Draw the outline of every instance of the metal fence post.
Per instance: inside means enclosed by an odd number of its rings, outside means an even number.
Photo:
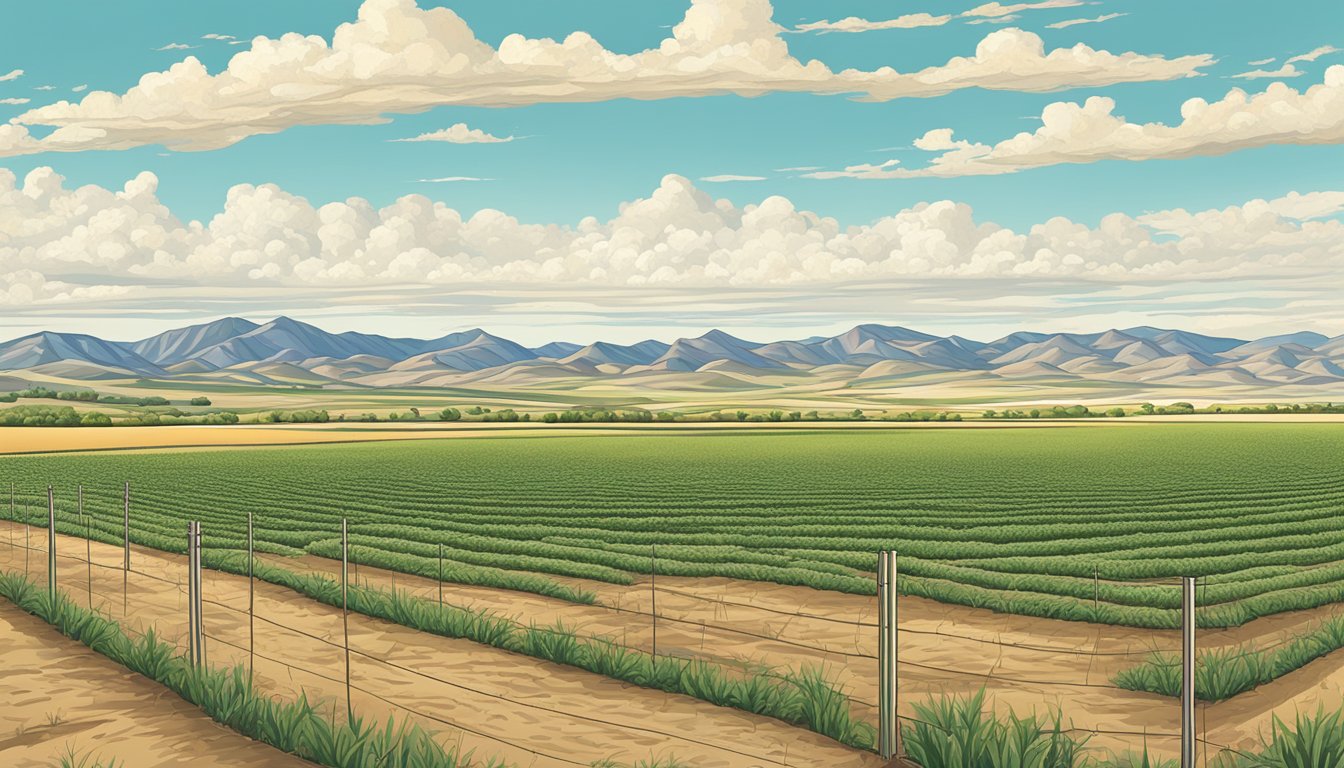
[[[658,618],[657,609],[656,586],[657,565],[656,548],[656,543],[651,546],[651,578],[650,585],[651,607],[652,631],[652,655],[655,665],[657,661],[657,624]]]
[[[255,639],[254,626],[255,609],[254,548],[253,514],[250,510],[248,513],[247,532],[249,602],[248,614],[249,624],[249,677],[254,674]]]
[[[48,590],[54,599],[57,590],[56,559],[56,540],[54,494],[53,488],[49,484],[48,489],[49,517],[48,522]]]
[[[198,668],[204,667],[205,661],[203,619],[202,611],[201,556],[200,549],[201,531],[199,522],[188,522],[188,592],[189,626],[188,634],[189,650],[189,658],[192,665]]]
[[[83,511],[83,491],[82,484],[78,486],[78,502],[79,514],[85,523],[86,533],[86,555],[88,598],[88,607],[92,611],[92,598],[93,594],[92,585],[91,529],[91,516],[85,515]]]
[[[348,723],[353,727],[354,722],[353,707],[351,699],[351,678],[348,621],[348,581],[349,559],[348,528],[347,520],[343,517],[341,530],[342,552],[342,611],[345,666],[345,681]]]
[[[130,503],[130,484],[127,480],[124,485],[123,545],[124,549],[123,576],[123,618],[128,614],[128,576],[130,569],[130,546],[129,531],[130,515],[129,511]]]
[[[123,567],[124,571],[130,571],[130,540],[129,536],[130,522],[130,485],[127,480],[124,487],[124,506],[123,529],[124,562]]]
[[[879,754],[884,759],[891,759],[899,753],[898,682],[898,645],[897,641],[898,611],[897,594],[898,574],[897,555],[895,551],[881,551],[878,558],[879,692]]]
[[[1196,741],[1195,724],[1195,675],[1196,653],[1195,635],[1196,577],[1182,577],[1182,674],[1181,697],[1181,768],[1195,768]]]

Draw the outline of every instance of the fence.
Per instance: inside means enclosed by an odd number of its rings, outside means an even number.
[[[1224,706],[1132,689],[1145,669],[1159,683],[1177,677],[1175,692],[1193,692],[1189,674],[1211,673],[1211,665],[1288,648],[1334,613],[1308,612],[1194,636],[1175,629],[1143,629],[1030,617],[926,600],[896,588],[885,600],[762,583],[662,575],[651,548],[651,576],[632,586],[600,586],[596,605],[568,603],[533,594],[474,587],[374,568],[349,559],[250,557],[254,521],[245,520],[246,539],[213,540],[210,523],[180,526],[177,538],[188,557],[129,546],[136,523],[126,485],[113,518],[103,498],[104,519],[83,513],[83,494],[23,494],[13,501],[0,567],[43,578],[122,623],[129,633],[167,638],[200,664],[243,665],[267,692],[288,696],[310,695],[334,716],[411,717],[466,747],[522,765],[586,765],[599,758],[674,755],[683,760],[731,756],[779,766],[818,764],[818,753],[832,765],[874,766],[870,754],[797,737],[797,729],[756,718],[748,729],[698,703],[636,693],[620,682],[535,660],[567,661],[568,645],[587,642],[611,649],[603,675],[626,675],[618,665],[648,653],[671,663],[714,669],[724,681],[766,680],[788,685],[806,667],[824,668],[852,719],[865,725],[878,753],[911,752],[911,739],[927,741],[950,728],[949,696],[974,701],[999,716],[1037,717],[1037,728],[1070,736],[1105,754],[1143,751],[1192,766],[1252,747],[1269,723]],[[405,595],[398,610],[477,616],[475,629],[454,628],[474,641],[440,637],[361,614],[382,590]],[[1094,576],[1094,601],[1121,588],[1172,589],[1189,615],[1218,608],[1183,581],[1113,582]],[[279,565],[296,576],[323,577],[339,589],[324,600],[305,600],[252,574]],[[1271,685],[1300,691],[1302,708],[1344,697],[1338,676],[1304,687],[1302,673]],[[906,586],[898,554],[882,554],[878,583]],[[358,532],[358,521],[342,525],[342,543]],[[232,558],[237,574],[209,569]],[[1202,665],[1181,670],[1182,654]]]

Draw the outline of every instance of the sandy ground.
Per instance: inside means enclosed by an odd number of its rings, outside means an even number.
[[[868,766],[867,758],[805,731],[678,697],[631,688],[600,677],[352,616],[352,646],[364,652],[353,657],[354,679],[371,694],[354,694],[358,710],[393,711],[372,693],[407,704],[444,730],[443,720],[469,725],[481,734],[446,732],[482,754],[502,754],[525,765],[568,765],[561,758],[677,756],[697,766],[808,765],[803,756],[839,766]],[[1020,713],[1064,711],[1066,725],[1090,734],[1090,745],[1117,753],[1146,746],[1161,758],[1177,756],[1179,716],[1176,699],[1121,690],[1109,683],[1115,672],[1141,662],[1154,650],[1176,651],[1179,634],[1021,617],[903,597],[900,603],[900,714],[915,717],[914,703],[942,693],[970,694],[984,687],[995,707]],[[876,723],[875,599],[796,587],[722,579],[658,578],[656,593],[647,582],[624,586],[561,579],[596,591],[600,604],[586,607],[524,593],[444,584],[445,602],[544,624],[562,623],[581,632],[647,650],[653,643],[652,603],[656,596],[658,652],[747,668],[822,665],[851,697],[855,716]],[[309,675],[263,659],[257,665],[271,690],[288,695],[320,691],[341,708],[341,651],[317,638],[340,639],[338,613],[270,585],[258,585],[258,615],[292,629],[257,622],[257,653],[318,671]],[[1295,711],[1344,706],[1344,654],[1336,653],[1230,702],[1201,706],[1198,721],[1204,739],[1212,746],[1254,748],[1273,714],[1290,719]],[[206,607],[215,644],[211,661],[246,657],[224,643],[247,647],[245,579],[207,573],[208,594],[224,603]],[[1232,630],[1200,632],[1201,649],[1251,642],[1261,647],[1276,644],[1334,614],[1333,607],[1269,617]],[[155,620],[173,636],[185,624],[178,587],[131,575],[131,616],[138,627]],[[438,584],[428,580],[359,566],[352,571],[360,583],[400,587],[437,600]],[[178,558],[137,549],[135,569],[176,579],[182,571]],[[121,573],[96,569],[94,602],[121,598]],[[336,574],[340,565],[324,558],[266,558],[289,569]],[[119,550],[95,544],[95,561],[120,563]],[[72,563],[69,582],[75,595],[86,582],[84,566]],[[0,567],[21,565],[0,538]],[[82,555],[82,542],[71,539],[59,551]],[[751,758],[717,752],[728,743]],[[33,553],[32,571],[39,572],[43,553]],[[386,659],[406,669],[389,668],[375,659]]]
[[[1073,728],[1090,733],[1090,745],[1115,752],[1148,748],[1163,757],[1179,757],[1179,711],[1176,699],[1118,689],[1109,682],[1117,672],[1145,661],[1153,651],[1179,653],[1180,633],[1031,618],[902,597],[899,606],[900,713],[916,718],[915,703],[945,693],[972,694],[984,687],[1000,711],[1051,713],[1062,710]],[[556,580],[595,591],[599,605],[576,605],[528,594],[445,583],[444,602],[546,625],[558,623],[646,651],[652,648],[654,626],[650,609],[656,598],[658,653],[705,659],[740,668],[822,666],[850,695],[855,715],[876,725],[876,598],[779,585],[719,578],[658,577],[654,591],[646,579],[630,586],[566,579]],[[1335,653],[1233,702],[1201,706],[1199,728],[1209,744],[1240,749],[1253,748],[1269,724],[1268,711],[1290,720],[1294,710],[1344,706],[1344,653]],[[1206,650],[1249,643],[1261,648],[1279,644],[1335,615],[1337,606],[1267,617],[1234,629],[1199,632],[1200,648]],[[438,597],[438,584],[430,580],[359,566],[352,571],[361,583],[410,590],[430,600]],[[275,565],[339,576],[339,563],[319,557],[287,558],[267,556]]]
[[[448,640],[354,614],[349,617],[353,707],[363,717],[384,720],[390,715],[407,716],[438,734],[442,742],[475,751],[477,757],[498,756],[520,767],[584,766],[603,757],[625,762],[671,756],[698,768],[765,768],[769,766],[833,766],[837,768],[875,768],[881,763],[873,754],[857,751],[806,730],[687,697],[638,688],[596,675],[463,641]],[[259,582],[256,586],[255,658],[258,683],[268,693],[291,697],[303,692],[337,713],[345,711],[343,633],[340,611],[303,598],[288,590]],[[180,640],[185,630],[185,595],[179,585],[186,571],[181,558],[137,549],[124,598],[119,548],[94,544],[94,561],[108,565],[92,569],[93,603],[137,632],[154,627],[164,637]],[[208,653],[212,665],[248,662],[247,579],[206,571]],[[89,568],[74,558],[83,554],[84,541],[60,537],[58,575],[75,599],[88,599]],[[0,533],[0,568],[23,569],[23,551],[8,546],[8,536]],[[28,569],[35,576],[45,580],[45,552],[30,553]]]
[[[313,764],[251,740],[210,720],[201,711],[152,681],[131,672],[56,632],[47,624],[0,599],[0,715],[0,766],[51,766],[69,750],[141,768],[297,768]]]
[[[305,444],[475,437],[522,436],[627,435],[665,432],[692,433],[708,430],[924,429],[1099,428],[1140,424],[1193,422],[1344,423],[1344,414],[1201,414],[1186,416],[1129,417],[1124,419],[969,421],[957,422],[806,422],[752,423],[718,422],[632,425],[626,424],[541,425],[425,422],[401,424],[371,423],[342,423],[338,424],[124,427],[0,427],[0,454],[179,448],[299,445]]]

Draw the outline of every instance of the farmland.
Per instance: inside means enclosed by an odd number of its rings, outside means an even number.
[[[255,515],[259,549],[276,554],[335,556],[341,517],[350,518],[354,560],[422,576],[437,568],[441,550],[450,579],[583,600],[560,583],[567,579],[623,585],[653,570],[668,576],[727,577],[871,595],[875,552],[886,547],[900,552],[903,591],[941,601],[1026,615],[1158,628],[1176,626],[1179,575],[1204,576],[1199,621],[1204,626],[1229,628],[1261,616],[1333,603],[1344,597],[1344,464],[1344,431],[1332,424],[1242,424],[1133,424],[1104,428],[957,430],[778,430],[686,435],[674,433],[482,437],[466,440],[159,453],[42,455],[0,458],[0,481],[17,484],[19,515],[45,506],[45,485],[57,485],[60,527],[75,532],[71,488],[82,482],[96,537],[119,541],[122,481],[133,486],[132,539],[145,545],[178,551],[183,520],[201,519],[209,548],[240,549],[247,512]]]

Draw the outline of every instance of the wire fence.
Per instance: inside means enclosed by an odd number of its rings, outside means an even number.
[[[206,571],[202,585],[204,639],[212,665],[246,665],[268,692],[316,697],[335,713],[348,707],[365,715],[399,715],[421,721],[452,742],[525,765],[584,765],[612,755],[638,759],[654,754],[713,754],[749,758],[763,765],[808,765],[766,725],[723,727],[712,710],[694,704],[668,717],[666,699],[632,694],[627,686],[463,640],[438,637],[352,613],[347,641],[341,609],[244,576]],[[787,683],[804,668],[817,667],[846,698],[852,717],[877,729],[879,704],[876,604],[873,598],[770,585],[658,575],[627,586],[603,586],[593,606],[530,594],[463,585],[356,564],[350,582],[366,590],[390,590],[444,609],[487,615],[515,629],[609,645],[625,652],[714,666],[730,677],[760,676]],[[1136,667],[1164,676],[1181,649],[1180,631],[1113,626],[997,613],[900,594],[897,598],[896,712],[907,729],[948,727],[935,704],[950,697],[984,696],[984,708],[1002,716],[1035,714],[1042,729],[1057,728],[1109,753],[1148,752],[1163,760],[1180,755],[1180,700],[1121,682]],[[150,632],[186,651],[189,644],[189,570],[183,556],[133,546],[127,569],[122,548],[103,540],[122,523],[83,515],[78,494],[57,497],[56,580],[69,597],[109,616],[138,637]],[[1277,653],[1336,615],[1334,606],[1208,633],[1216,642],[1200,648],[1233,658]],[[1200,702],[1196,723],[1200,763],[1255,746],[1270,717],[1249,718],[1232,706]],[[48,577],[47,510],[15,508],[0,544],[0,569],[23,572],[41,585]],[[1313,672],[1269,683],[1296,694],[1304,711],[1344,696],[1338,681],[1303,686]],[[339,578],[339,564],[316,558],[259,557],[296,573]],[[206,555],[238,554],[236,539],[215,543],[207,526],[201,536]],[[1177,580],[1145,580],[1134,585],[1179,588]],[[577,754],[577,744],[613,753]]]

